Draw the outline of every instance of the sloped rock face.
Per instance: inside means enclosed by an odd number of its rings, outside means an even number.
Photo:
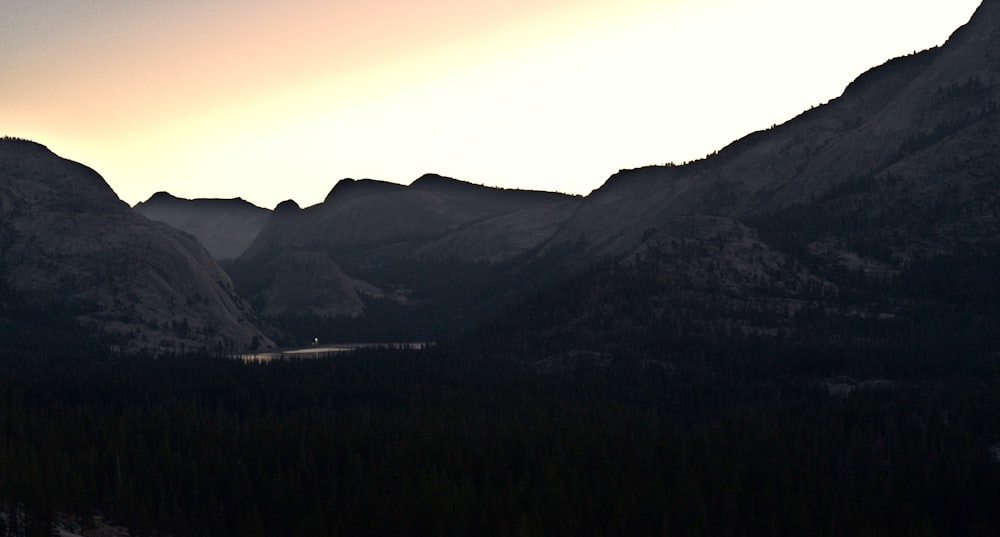
[[[425,175],[408,186],[371,180],[340,180],[323,203],[303,210],[289,201],[278,206],[251,246],[229,269],[241,293],[267,316],[365,317],[369,313],[366,303],[380,300],[384,313],[396,320],[410,316],[434,319],[437,326],[457,326],[511,294],[515,258],[526,255],[552,235],[571,216],[580,198],[560,194],[490,188],[435,175]],[[328,333],[325,339],[353,336]],[[364,322],[375,325],[381,321],[372,317]]]
[[[271,317],[288,315],[309,316],[341,316],[356,317],[364,311],[363,296],[378,299],[385,297],[382,290],[366,282],[354,279],[344,273],[328,255],[318,252],[294,251],[272,259],[258,268],[254,275],[245,274],[246,278],[258,278],[264,281],[250,281],[248,285],[261,287],[262,315]]]
[[[768,340],[822,348],[932,348],[945,357],[954,348],[994,351],[1000,318],[1000,83],[1000,0],[986,0],[971,19],[941,47],[888,62],[858,77],[839,98],[766,132],[754,133],[703,160],[681,166],[652,167],[622,171],[585,199],[578,211],[548,242],[542,251],[578,241],[569,263],[580,275],[505,313],[492,329],[499,343],[522,342],[519,354],[551,352],[571,341],[573,348],[628,353],[631,341],[652,349],[666,349],[695,340],[701,343]]]
[[[240,198],[230,199],[184,199],[175,197],[165,192],[159,192],[146,201],[138,204],[134,207],[136,211],[150,219],[163,222],[195,236],[216,260],[231,260],[239,257],[251,244],[265,223],[270,211],[252,204]]]
[[[956,31],[948,42],[941,47],[891,61],[860,76],[838,98],[770,130],[751,134],[706,159],[682,166],[652,167],[621,171],[588,198],[574,217],[552,240],[555,244],[585,237],[591,255],[626,251],[638,244],[644,231],[662,227],[672,216],[682,214],[709,214],[742,217],[769,213],[842,193],[844,188],[856,188],[891,173],[916,188],[911,197],[915,206],[926,205],[940,194],[932,176],[919,181],[916,175],[952,167],[952,176],[990,168],[997,139],[996,128],[1000,98],[1000,1],[986,0],[968,24]]]
[[[230,279],[192,236],[137,214],[124,204],[96,172],[78,163],[59,158],[43,146],[27,141],[5,139],[0,142],[0,239],[6,287],[32,307],[70,310],[79,325],[104,341],[129,351],[161,351],[207,349],[240,349],[273,344],[255,325],[252,310],[235,294]]]
[[[291,250],[324,251],[336,257],[359,252],[411,255],[434,242],[439,246],[423,251],[423,257],[448,257],[471,261],[508,258],[533,248],[553,233],[572,212],[580,198],[553,193],[489,188],[435,175],[426,175],[406,186],[381,181],[344,179],[338,182],[322,204],[303,209],[283,203],[268,222],[252,245],[240,259],[241,263]],[[504,237],[503,251],[485,250],[477,245],[465,249],[458,244],[443,245],[451,242],[462,243],[465,229],[475,225],[484,232]],[[523,227],[512,215],[525,215]]]

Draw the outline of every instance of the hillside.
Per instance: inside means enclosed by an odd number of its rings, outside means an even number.
[[[555,243],[573,241],[582,236],[589,242],[588,255],[620,253],[636,246],[647,231],[663,228],[674,215],[705,214],[735,217],[764,214],[808,203],[842,189],[862,188],[887,179],[910,194],[894,204],[919,206],[938,202],[954,187],[970,195],[981,186],[970,173],[987,173],[995,165],[998,107],[1000,100],[1000,4],[991,0],[981,6],[968,24],[957,30],[944,46],[889,61],[859,76],[840,97],[769,130],[752,134],[702,160],[679,166],[649,167],[619,172],[586,199],[579,212],[551,241]],[[947,169],[945,178],[937,175]]]
[[[598,346],[622,336],[610,327],[651,332],[666,330],[674,322],[704,321],[694,333],[784,337],[797,330],[801,311],[842,318],[899,318],[938,308],[963,308],[977,296],[996,296],[993,280],[984,277],[1000,255],[1000,2],[989,0],[943,46],[889,61],[859,76],[839,97],[766,131],[752,133],[699,162],[620,171],[586,198],[546,192],[495,189],[429,173],[406,186],[368,179],[339,181],[322,203],[304,209],[288,200],[269,212],[240,200],[180,200],[161,192],[136,209],[190,233],[181,233],[133,217],[96,174],[80,173],[77,181],[35,182],[27,190],[11,183],[0,204],[7,219],[6,294],[36,305],[91,304],[104,314],[65,314],[128,339],[152,337],[171,345],[196,345],[190,329],[208,335],[217,323],[194,318],[210,310],[245,328],[252,315],[235,292],[289,336],[285,342],[423,340],[453,337],[534,291],[572,277],[574,312],[549,328],[569,334],[574,326],[600,326],[598,334],[584,335]],[[22,153],[5,165],[19,178],[39,175]],[[157,253],[142,258],[170,276],[154,276],[132,259],[144,247]],[[949,279],[947,269],[979,286],[974,295]],[[158,257],[163,250],[180,251],[187,269],[174,270],[175,261]],[[195,237],[221,259],[234,285],[204,253]],[[638,296],[631,281],[648,281],[646,300]],[[104,231],[108,217],[124,221],[120,231]],[[253,332],[235,331],[221,339],[240,341]],[[191,312],[172,314],[180,302]]]
[[[0,272],[7,302],[0,312],[36,312],[40,319],[33,324],[44,326],[46,318],[70,319],[93,338],[126,350],[240,349],[272,344],[253,323],[255,315],[235,292],[229,278],[192,236],[137,214],[121,201],[95,171],[77,163],[60,158],[40,144],[8,138],[0,140],[0,244],[4,253]],[[20,326],[17,318],[7,318],[2,324],[12,327]]]
[[[237,261],[227,265],[239,290],[262,313],[307,340],[317,337],[324,339],[433,339],[456,332],[509,298],[517,287],[529,284],[535,276],[518,277],[513,270],[569,218],[580,198],[552,193],[491,188],[434,175],[425,175],[408,186],[371,180],[340,180],[322,203],[302,210],[292,201],[279,204],[251,246]]]
[[[578,211],[545,247],[584,240],[572,263],[580,274],[512,308],[482,330],[500,344],[519,343],[523,352],[538,356],[570,349],[641,354],[692,345],[729,348],[747,340],[813,349],[816,353],[880,348],[889,354],[931,350],[946,354],[997,352],[1000,326],[1000,208],[1000,2],[989,1],[942,47],[891,61],[862,75],[837,99],[770,130],[753,134],[703,160],[684,165],[623,171],[585,199]]]
[[[237,258],[249,247],[264,224],[270,211],[252,204],[240,198],[230,199],[184,199],[175,197],[163,191],[155,194],[146,201],[133,206],[136,211],[150,219],[163,222],[195,236],[216,260],[229,260]]]
[[[967,264],[988,268],[998,254],[1000,182],[1000,2],[988,1],[941,47],[894,59],[859,76],[841,96],[774,128],[750,135],[701,160],[682,165],[623,170],[586,198],[490,189],[437,176],[426,176],[407,186],[368,180],[338,182],[324,203],[304,210],[290,205],[271,219],[245,254],[231,266],[238,288],[264,313],[326,338],[434,338],[449,336],[542,285],[606,266],[629,266],[632,280],[650,280],[670,287],[649,291],[667,320],[626,310],[644,301],[624,301],[625,310],[594,316],[590,323],[603,328],[595,340],[621,338],[611,327],[659,331],[675,319],[692,320],[687,308],[712,311],[702,333],[787,334],[801,311],[843,316],[894,316],[913,308],[926,294],[913,282],[942,280],[940,267]],[[611,302],[633,294],[596,278],[610,289],[575,289],[573,299],[606,296]],[[565,331],[600,305],[584,303],[552,330]],[[888,286],[893,288],[891,299],[870,294]],[[960,300],[951,288],[939,300]]]

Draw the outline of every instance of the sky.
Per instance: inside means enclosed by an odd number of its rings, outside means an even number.
[[[122,199],[132,205],[162,190],[181,197],[242,198],[269,209],[288,198],[306,206],[321,202],[339,178],[370,178],[406,184],[425,173],[437,173],[485,185],[587,194],[620,169],[698,159],[749,133],[782,123],[837,96],[857,75],[889,59],[939,45],[972,15],[981,0],[504,0],[287,0],[281,3],[262,0],[3,0],[0,10],[0,134],[28,138],[98,171]]]

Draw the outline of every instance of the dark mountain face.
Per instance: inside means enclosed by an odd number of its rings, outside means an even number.
[[[914,175],[985,157],[996,135],[989,132],[997,122],[997,103],[1000,99],[1000,50],[997,1],[986,1],[967,25],[955,32],[946,46],[890,61],[862,75],[838,98],[768,131],[751,134],[708,158],[683,166],[645,168],[620,172],[587,198],[580,211],[552,241],[559,242],[585,237],[593,254],[623,252],[639,243],[645,230],[661,228],[673,215],[698,213],[739,217],[776,211],[822,197],[847,184],[857,185],[893,174],[900,182],[919,181]],[[932,199],[934,191],[912,192],[912,196]]]
[[[223,259],[242,253],[227,264],[237,289],[262,314],[302,339],[377,340],[432,339],[453,335],[542,284],[573,277],[507,313],[490,331],[509,341],[573,342],[597,347],[628,340],[660,345],[689,338],[757,337],[790,338],[797,334],[854,329],[856,319],[895,323],[893,330],[928,331],[928,318],[947,324],[962,316],[979,329],[996,325],[1000,293],[993,269],[1000,267],[1000,0],[987,0],[944,46],[890,61],[861,75],[838,98],[770,130],[754,133],[702,160],[688,164],[621,171],[585,199],[550,193],[489,188],[435,175],[423,176],[408,186],[370,180],[341,180],[320,205],[304,208],[286,201],[269,213],[239,200],[178,200],[163,193],[138,206],[138,210],[189,231]],[[76,320],[131,342],[155,339],[166,345],[201,345],[213,333],[212,344],[238,344],[261,336],[246,321],[251,314],[233,294],[227,279],[190,235],[135,217],[92,170],[62,160],[33,144],[5,142],[0,210],[9,293],[35,304],[69,304]]]
[[[989,0],[944,46],[889,62],[862,75],[839,98],[768,131],[752,134],[706,159],[682,166],[645,168],[620,172],[589,197],[546,247],[584,237],[576,260],[603,259],[605,263],[507,312],[491,330],[507,342],[530,342],[521,351],[558,350],[563,346],[621,352],[623,343],[650,349],[667,349],[699,342],[727,342],[742,338],[774,340],[831,348],[849,343],[870,348],[935,349],[945,353],[968,349],[996,352],[1000,317],[1000,127],[1000,2]]]
[[[303,210],[287,202],[276,209],[252,245],[230,268],[238,287],[267,317],[304,316],[316,319],[340,318],[352,326],[333,323],[329,328],[313,328],[327,338],[429,338],[455,330],[506,298],[522,282],[513,276],[514,261],[529,254],[556,231],[575,209],[580,198],[558,194],[490,188],[427,174],[408,186],[369,180],[342,180],[333,188],[324,203]],[[362,326],[398,326],[398,331],[358,330]],[[408,328],[413,317],[422,317],[421,329]],[[304,326],[301,318],[287,325]]]
[[[942,47],[887,62],[857,78],[840,97],[775,128],[747,136],[709,157],[691,164],[622,171],[583,201],[542,193],[498,191],[430,174],[407,187],[367,180],[339,182],[322,205],[301,210],[294,207],[273,216],[254,243],[233,267],[236,283],[267,316],[295,314],[355,320],[352,328],[397,325],[412,326],[431,317],[453,326],[477,317],[521,291],[520,283],[535,273],[565,276],[605,262],[628,265],[632,279],[648,280],[654,302],[727,312],[709,325],[729,333],[782,334],[798,311],[821,310],[834,315],[894,315],[909,299],[901,286],[890,301],[881,302],[865,295],[873,288],[932,277],[915,273],[930,259],[968,259],[988,265],[997,252],[997,228],[1000,95],[1000,2],[990,0]],[[614,319],[601,317],[594,326],[621,327],[622,318],[657,319],[623,310]],[[597,276],[611,290],[576,289],[573,300],[613,293],[616,286]],[[659,318],[691,319],[695,317],[669,306]],[[348,329],[346,324],[310,328],[331,334]],[[583,303],[576,309],[582,320],[598,305]],[[837,307],[816,306],[831,295],[838,297]],[[774,322],[748,321],[763,315]],[[378,318],[373,312],[395,312]]]
[[[478,261],[491,257],[495,260],[505,259],[524,252],[541,241],[530,232],[523,233],[516,222],[508,222],[503,219],[523,211],[551,214],[545,221],[524,222],[526,229],[543,228],[541,232],[552,230],[567,217],[579,198],[551,193],[488,188],[436,176],[424,176],[408,187],[379,181],[343,179],[333,188],[324,203],[299,211],[289,205],[286,213],[270,220],[258,238],[242,257],[241,262],[292,249],[322,250],[331,253],[365,250],[390,255],[394,253],[423,258],[436,257],[434,252],[456,237],[461,228],[478,225],[490,228],[493,219],[506,241],[498,237],[492,248],[475,251],[454,247],[446,255],[468,261]]]
[[[157,350],[243,348],[271,343],[252,323],[253,313],[235,293],[229,279],[195,239],[164,224],[146,219],[122,203],[99,175],[85,166],[60,158],[41,145],[20,140],[0,139],[0,238],[4,294],[17,311],[56,312],[97,337],[127,350],[152,349]]]
[[[252,204],[240,198],[230,199],[179,199],[165,192],[159,192],[146,201],[136,205],[134,209],[148,218],[165,223],[195,236],[216,260],[229,260],[237,258],[248,248],[266,221],[270,211]]]

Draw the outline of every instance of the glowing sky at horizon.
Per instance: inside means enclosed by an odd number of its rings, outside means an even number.
[[[788,120],[809,107],[835,98],[860,73],[893,57],[938,45],[970,17],[980,0],[846,0],[836,3],[811,0],[643,0],[373,1],[137,0],[4,0],[0,13],[0,134],[32,139],[67,157],[97,169],[123,200],[133,204],[162,189],[180,197],[240,197],[269,208],[290,197],[304,206],[320,202],[340,177],[373,178],[406,184],[428,171],[482,184],[586,194],[618,169],[699,158],[748,133]]]

